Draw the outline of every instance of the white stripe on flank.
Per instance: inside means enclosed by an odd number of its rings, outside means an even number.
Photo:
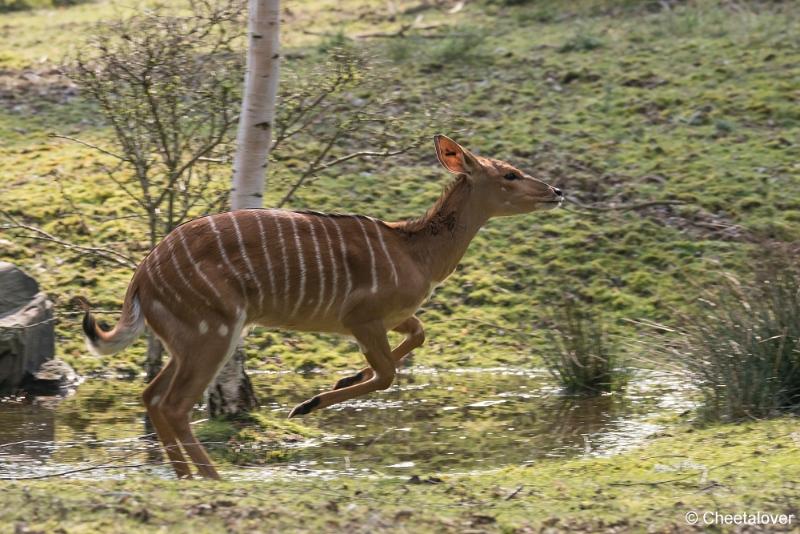
[[[398,277],[395,265],[394,264],[390,255],[382,234],[381,224],[375,219],[370,218],[376,226],[376,229],[381,247],[391,268],[392,272],[392,279],[396,287],[398,284]]]
[[[210,306],[211,304],[206,295],[202,293],[194,287],[183,272],[180,265],[177,260],[174,247],[174,239],[166,239],[169,254],[172,264],[184,285],[194,294],[203,300],[206,305]]]
[[[242,290],[242,295],[247,303],[248,301],[246,287],[238,272],[229,259],[223,245],[221,234],[214,221],[213,215],[205,218],[209,223],[216,237],[216,241],[223,261],[230,271],[232,276],[236,278]]]
[[[328,255],[331,261],[332,279],[332,293],[329,302],[325,309],[324,315],[327,316],[333,303],[335,302],[338,288],[338,271],[336,259],[334,253],[333,244],[330,237],[326,222],[327,220],[331,220],[330,218],[321,219],[323,229],[328,247]]]
[[[352,280],[347,259],[347,253],[345,241],[339,225],[337,219],[330,219],[334,224],[339,242],[342,259],[346,280],[346,287],[342,301],[346,300],[349,295],[352,288]]]
[[[192,256],[180,227],[177,227],[175,231],[179,237],[180,241],[190,263],[201,278],[208,286],[217,298],[221,300],[222,298],[220,293],[211,282],[207,276],[200,268],[198,264]]]
[[[264,212],[254,212],[259,229],[262,251],[264,255],[266,263],[269,278],[272,304],[273,310],[276,306],[276,285],[275,276],[273,271],[271,259],[268,252],[266,241],[266,234],[262,222],[262,218],[260,215]]]
[[[320,249],[314,225],[314,221],[316,220],[316,216],[309,214],[308,219],[316,256],[316,261],[318,272],[319,294],[317,305],[309,317],[316,316],[320,309],[324,298],[326,277],[322,262]]]
[[[263,306],[263,302],[264,296],[262,287],[251,262],[248,255],[247,255],[241,232],[236,218],[232,212],[227,212],[233,224],[239,245],[241,254],[256,286],[259,297],[259,306]]]
[[[303,256],[303,252],[300,238],[297,229],[296,215],[292,215],[290,218],[297,252],[300,271],[300,281],[299,294],[294,307],[290,315],[290,317],[294,316],[297,312],[305,297],[306,272],[305,265],[305,260]]]
[[[281,252],[283,268],[284,283],[283,298],[283,306],[285,309],[288,305],[288,299],[290,287],[290,282],[288,258],[286,243],[280,221],[280,217],[275,217],[275,223],[278,233],[279,240],[281,248]]]
[[[375,256],[371,241],[369,237],[365,227],[359,216],[353,216],[358,223],[362,230],[368,249],[370,258],[371,268],[372,281],[371,292],[376,294],[377,290],[377,269]]]
[[[166,289],[169,285],[164,277],[159,264],[158,252],[159,246],[156,246],[151,253],[152,258],[152,262],[156,277],[160,283],[163,288],[162,293],[167,294]],[[170,288],[172,294],[178,302],[181,302],[182,300],[179,294],[174,288]]]
[[[146,266],[144,270],[149,282],[156,291],[160,290],[159,286],[156,282],[152,275],[151,269],[150,268]],[[163,293],[163,290],[158,292]]]

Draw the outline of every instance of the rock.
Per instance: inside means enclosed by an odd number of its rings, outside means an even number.
[[[39,287],[35,280],[10,263],[0,261],[0,391],[13,391],[22,383],[26,375],[34,375],[43,363],[52,359],[54,355],[54,340],[53,306],[44,293],[39,291]]]
[[[39,396],[54,396],[56,395],[65,396],[76,388],[81,380],[79,376],[72,368],[69,364],[59,359],[53,359],[43,363],[37,371],[32,374],[26,374],[20,386],[20,388],[30,395]]]

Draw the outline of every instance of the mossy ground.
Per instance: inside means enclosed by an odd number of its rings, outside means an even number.
[[[640,333],[627,317],[669,322],[674,309],[689,309],[702,285],[714,280],[723,269],[743,274],[757,246],[740,239],[742,235],[794,240],[800,233],[800,110],[797,106],[800,56],[800,13],[791,2],[726,2],[699,0],[656,9],[661,4],[603,0],[572,2],[469,2],[455,15],[434,7],[422,12],[433,36],[350,41],[348,35],[398,29],[418,13],[389,15],[383,2],[294,2],[285,16],[283,35],[287,65],[316,62],[331,43],[367,49],[409,113],[446,106],[449,119],[435,126],[482,154],[506,159],[554,184],[585,204],[680,200],[686,205],[614,212],[557,211],[493,221],[479,234],[459,269],[421,313],[429,340],[416,357],[419,364],[444,367],[541,364],[547,310],[565,290],[578,293],[604,314],[618,339],[635,339]],[[0,508],[3,526],[23,521],[33,529],[80,531],[138,531],[161,525],[172,531],[217,531],[224,527],[310,530],[357,526],[437,530],[536,528],[557,515],[563,528],[620,524],[643,530],[651,526],[682,525],[686,509],[746,508],[790,512],[798,501],[797,445],[787,433],[793,419],[691,431],[682,427],[643,449],[610,459],[543,461],[531,467],[447,478],[442,484],[410,484],[401,480],[336,480],[323,486],[318,480],[205,483],[160,481],[145,476],[117,482],[43,481],[9,485]],[[89,31],[91,23],[130,10],[104,1],[65,8],[6,14],[0,32],[0,192],[3,209],[66,239],[118,248],[140,258],[147,252],[144,223],[103,172],[92,150],[47,137],[52,131],[102,143],[111,135],[92,106],[81,101],[54,71],[62,56]],[[131,271],[8,233],[0,236],[0,256],[32,273],[57,304],[57,353],[81,372],[137,374],[144,354],[143,341],[115,357],[96,359],[86,355],[77,320],[65,303],[75,294],[88,296],[99,308],[118,310]],[[298,193],[292,207],[365,213],[391,220],[421,214],[448,180],[427,146],[394,160],[358,162],[321,177]],[[351,342],[336,337],[256,330],[247,343],[250,369],[358,368],[362,361]],[[275,167],[265,205],[275,204],[292,178],[291,169]],[[654,481],[686,474],[686,480],[655,485],[616,486],[611,483]],[[704,476],[686,469],[700,465],[719,466]]]
[[[62,481],[56,480],[16,482],[6,486],[0,509],[0,523],[7,526],[19,525],[17,532],[55,531],[60,528],[68,532],[149,532],[162,529],[172,532],[321,532],[325,531],[482,532],[530,532],[545,527],[574,532],[618,531],[681,532],[692,529],[684,520],[688,511],[729,513],[758,512],[795,515],[792,525],[770,529],[798,531],[800,484],[800,438],[796,419],[786,419],[701,429],[682,427],[656,439],[644,449],[609,458],[544,460],[531,465],[473,474],[440,476],[424,473],[412,478],[288,479],[223,481],[218,483],[166,480],[144,474],[130,475],[123,480]]]

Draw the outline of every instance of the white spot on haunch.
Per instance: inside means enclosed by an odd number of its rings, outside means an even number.
[[[204,334],[208,332],[208,324],[205,320],[201,320],[198,326],[198,327],[200,334]]]
[[[151,400],[150,405],[153,406],[157,406],[161,399],[161,396],[159,395],[155,395]]]
[[[218,328],[218,334],[221,336],[226,336],[228,333],[229,329],[227,325],[223,324],[221,324]]]

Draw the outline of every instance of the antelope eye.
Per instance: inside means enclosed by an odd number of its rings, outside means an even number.
[[[520,176],[517,174],[513,172],[511,172],[504,175],[504,178],[507,180],[516,180],[520,179]]]

